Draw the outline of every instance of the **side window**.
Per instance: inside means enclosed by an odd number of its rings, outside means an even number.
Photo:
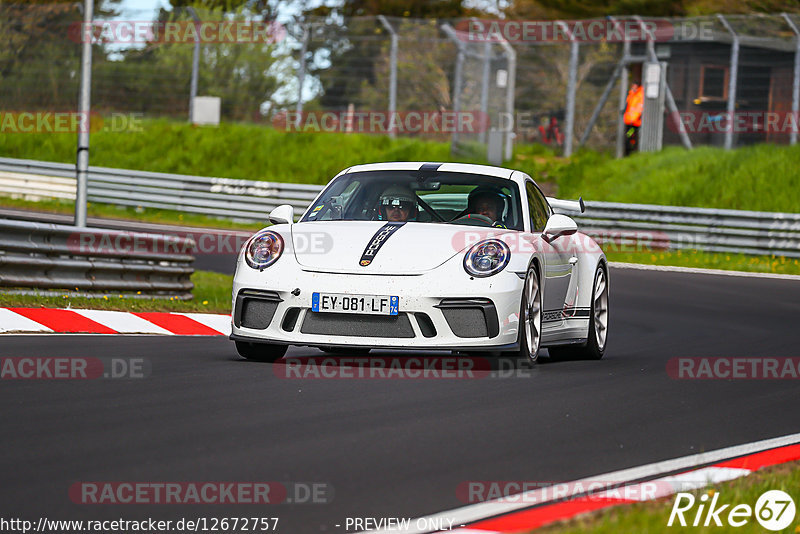
[[[531,222],[531,227],[532,231],[537,232],[543,231],[549,217],[549,209],[545,199],[539,190],[531,182],[527,182],[526,186]]]

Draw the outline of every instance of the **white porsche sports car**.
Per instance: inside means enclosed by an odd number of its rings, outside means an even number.
[[[578,232],[576,222],[557,211],[583,211],[583,203],[546,198],[531,177],[519,171],[477,164],[396,162],[353,166],[341,172],[331,181],[295,224],[292,206],[280,206],[269,214],[272,225],[256,233],[241,249],[233,284],[232,338],[241,357],[262,361],[281,359],[289,345],[312,346],[331,352],[362,353],[374,348],[449,350],[461,353],[514,352],[535,363],[543,346],[553,355],[601,359],[606,349],[609,306],[609,274],[605,256],[593,238]]]

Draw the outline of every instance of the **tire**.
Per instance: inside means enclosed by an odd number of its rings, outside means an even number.
[[[321,350],[326,353],[338,355],[364,356],[368,354],[371,349],[367,348],[359,348],[337,347],[333,347],[330,346],[326,347],[320,347]]]
[[[523,288],[520,307],[519,322],[519,357],[531,365],[535,364],[538,360],[541,344],[542,320],[542,297],[540,276],[536,266],[532,264],[528,270]]]
[[[608,321],[609,313],[608,280],[607,273],[602,264],[597,267],[593,284],[589,329],[586,343],[579,346],[552,347],[548,349],[550,356],[554,359],[566,360],[571,359],[596,360],[603,358],[607,345]]]
[[[235,341],[236,349],[239,355],[249,360],[263,362],[275,362],[285,355],[289,346],[283,345],[265,344],[240,341]]]

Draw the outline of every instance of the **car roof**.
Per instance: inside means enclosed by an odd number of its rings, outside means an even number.
[[[471,174],[476,174],[511,179],[514,172],[513,170],[494,166],[461,163],[423,162],[387,162],[385,163],[377,163],[358,165],[351,167],[344,172],[347,173],[371,171],[394,170],[398,171],[411,170],[435,171],[446,172],[455,172]]]

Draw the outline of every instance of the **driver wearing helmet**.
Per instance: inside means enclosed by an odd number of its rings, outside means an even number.
[[[481,215],[491,220],[492,222],[502,226],[502,218],[505,206],[504,196],[498,189],[482,186],[478,186],[470,192],[468,199],[467,213]]]
[[[390,222],[405,222],[417,216],[417,208],[416,197],[412,190],[406,186],[394,185],[387,188],[382,194],[379,199],[379,214],[381,220],[386,220]]]

